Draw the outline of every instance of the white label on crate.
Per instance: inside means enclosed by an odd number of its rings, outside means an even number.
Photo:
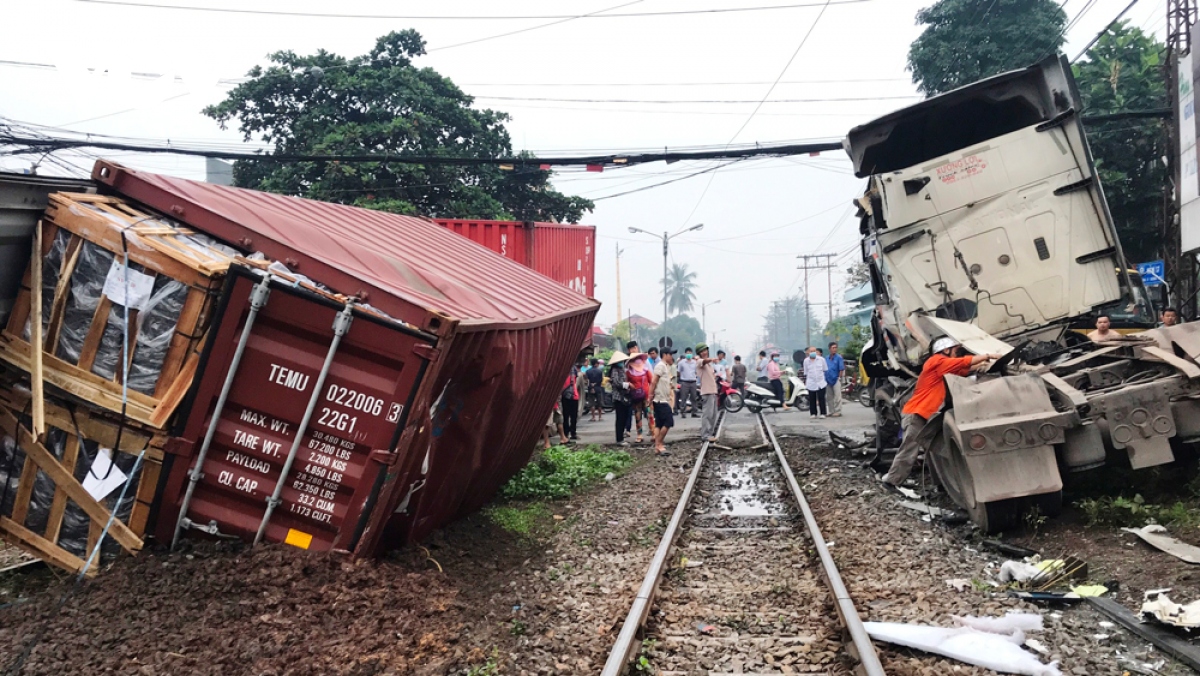
[[[126,482],[128,476],[111,462],[111,450],[100,447],[90,469],[83,482],[83,488],[94,498],[98,501],[102,501],[112,492]]]
[[[154,282],[154,277],[130,268],[126,279],[126,268],[120,260],[114,260],[106,277],[103,293],[113,303],[119,305],[128,305],[131,309],[144,310],[152,293]],[[128,291],[128,302],[126,302],[126,291]]]

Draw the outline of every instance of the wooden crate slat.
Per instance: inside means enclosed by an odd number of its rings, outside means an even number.
[[[34,241],[31,248],[30,278],[31,282],[31,331],[30,342],[33,347],[30,351],[30,374],[32,397],[32,428],[37,438],[43,438],[46,434],[44,407],[45,402],[43,372],[43,324],[42,320],[44,287],[42,270],[43,262],[42,257],[38,255],[43,229],[43,222],[39,219],[35,227]]]
[[[30,288],[31,267],[27,266],[22,280],[22,284],[10,315],[8,327],[11,332],[16,335],[23,335],[26,322],[29,316],[31,299]],[[52,249],[59,227],[44,218],[42,224],[43,229],[41,250],[43,258],[47,257]]]
[[[22,549],[28,553],[60,568],[77,573],[82,570],[85,564],[84,560],[68,552],[31,531],[7,517],[0,516],[0,531],[6,535],[6,540]],[[98,570],[93,566],[89,571],[89,576],[94,576]]]
[[[10,411],[0,412],[0,425],[16,439],[18,444],[43,472],[77,504],[92,520],[107,523],[110,512],[106,507],[92,497],[74,477],[72,473],[62,466],[58,459],[27,431]],[[114,520],[110,529],[111,535],[123,548],[132,553],[141,549],[143,545],[141,538],[131,531],[126,524],[118,520]]]
[[[190,387],[197,370],[200,357],[199,353],[193,353],[164,394],[150,421],[150,425],[156,428],[163,428],[172,413],[182,401]]]
[[[68,208],[62,208],[52,203],[47,212],[49,219],[58,225],[111,252],[118,257],[123,256],[121,231],[111,223],[101,222],[100,217],[78,213]],[[127,247],[130,260],[150,269],[192,286],[205,286],[207,278],[197,270],[176,260],[159,255],[155,252],[147,251],[136,245],[130,243]]]
[[[56,486],[49,513],[45,534],[45,538],[52,543],[57,544],[67,504],[67,496],[65,492]],[[73,473],[76,468],[80,447],[82,442],[76,435],[70,434],[65,443],[62,464]]]
[[[130,308],[128,316],[128,353],[126,356],[129,369],[131,369],[137,346],[137,339],[139,322],[137,321],[140,311],[136,309]],[[112,381],[118,385],[123,382],[124,372],[119,361],[114,370]]]
[[[36,482],[37,468],[36,464],[27,453],[23,465],[13,505],[11,516],[14,521],[23,525],[27,519],[29,505]]]
[[[77,264],[82,246],[83,240],[77,236],[73,236],[67,246],[59,273],[58,281],[56,286],[46,333],[43,344],[46,351],[52,354],[56,352],[61,333],[62,323],[71,283],[71,277]]]
[[[176,381],[179,371],[195,341],[194,336],[208,297],[206,290],[190,289],[182,307],[176,326],[174,334],[171,339],[161,368],[154,395],[161,400]]]
[[[81,373],[73,366],[55,357],[46,354],[45,381],[67,393],[111,411],[122,411],[122,401],[120,387],[91,373]],[[29,372],[28,344],[5,333],[0,336],[0,357],[19,369]],[[157,402],[153,399],[135,391],[129,391],[128,404],[125,408],[128,417],[143,424],[150,424]]]
[[[122,425],[116,418],[108,418],[90,408],[78,407],[73,412],[48,399],[46,410],[47,424],[73,434],[77,429],[84,438],[107,448],[113,448],[116,443],[117,429],[121,428],[121,444],[118,451],[135,456],[147,447],[147,461],[161,461],[163,457],[162,447],[167,437],[158,431],[151,432],[136,422],[128,420]],[[29,400],[24,394],[0,387],[0,407],[18,411],[25,410]]]
[[[80,370],[90,373],[99,349],[112,307],[112,301],[106,296],[102,295],[94,313],[87,333],[81,347],[78,365]]]
[[[90,557],[99,539],[101,533],[106,522],[101,522],[93,518],[89,518],[88,534],[85,552],[85,557]],[[115,526],[116,521],[113,522]]]
[[[161,470],[161,461],[154,461],[146,460],[143,465],[142,471],[134,503],[129,517],[128,524],[131,530],[139,534],[144,533],[154,499]]]

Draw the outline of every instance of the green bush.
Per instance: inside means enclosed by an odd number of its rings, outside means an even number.
[[[1167,526],[1194,526],[1200,523],[1200,513],[1193,507],[1179,500],[1169,504],[1158,504],[1146,502],[1141,494],[1135,494],[1131,499],[1123,496],[1113,497],[1089,498],[1080,501],[1077,505],[1084,513],[1090,525],[1127,526],[1139,527],[1151,522]]]
[[[568,497],[576,490],[601,479],[610,473],[619,474],[633,462],[629,453],[602,451],[596,445],[577,450],[563,446],[555,446],[543,452],[541,456],[532,461],[505,485],[500,493],[503,498],[511,500],[532,500],[559,499]]]

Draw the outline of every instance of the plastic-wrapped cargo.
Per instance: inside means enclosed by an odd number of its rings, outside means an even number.
[[[465,219],[433,219],[439,225],[509,258],[590,297],[594,297],[595,244],[595,226],[524,221],[508,221]]]
[[[500,255],[484,249],[427,220],[144,173],[101,160],[92,173],[107,189],[175,218],[246,253],[259,252],[347,299],[338,304],[251,271],[231,270],[203,360],[162,493],[157,532],[163,538],[174,537],[176,527],[369,554],[421,535],[488,500],[530,457],[566,375],[592,325],[598,303]],[[188,475],[203,454],[202,472]]]

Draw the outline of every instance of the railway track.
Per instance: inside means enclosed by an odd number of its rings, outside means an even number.
[[[603,670],[603,676],[616,676],[633,671],[672,676],[743,674],[855,673],[876,676],[884,674],[879,658],[850,599],[814,517],[768,421],[760,413],[756,415],[762,444],[735,449],[705,442]]]

